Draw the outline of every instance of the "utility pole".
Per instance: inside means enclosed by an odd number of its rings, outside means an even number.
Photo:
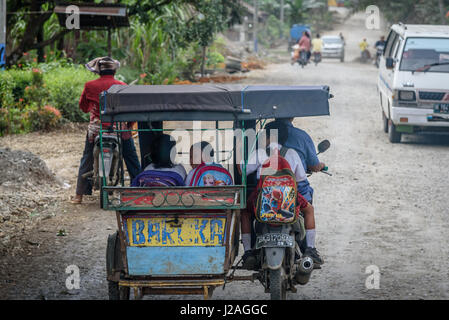
[[[254,22],[253,20],[254,28],[254,33],[253,31],[254,39],[254,52],[257,53],[258,51],[258,41],[257,37],[258,25],[258,0],[254,0]]]
[[[281,0],[280,9],[280,38],[283,39],[283,35],[284,19],[284,0]]]
[[[4,70],[6,62],[6,11],[7,9],[6,4],[6,0],[0,0],[0,70]]]
[[[446,24],[445,14],[444,3],[443,5],[443,0],[438,0],[439,9],[440,13],[440,22],[442,25]]]

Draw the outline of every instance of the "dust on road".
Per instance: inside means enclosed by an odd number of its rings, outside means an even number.
[[[335,60],[325,60],[317,66],[309,65],[302,69],[287,63],[270,65],[264,70],[250,72],[245,82],[287,85],[329,85],[335,97],[331,101],[331,116],[296,119],[295,124],[309,132],[315,143],[328,138],[333,146],[320,158],[328,165],[333,177],[315,173],[310,179],[315,192],[317,231],[317,246],[326,262],[322,270],[314,272],[308,285],[298,288],[298,293],[289,295],[289,299],[449,299],[449,240],[449,210],[445,193],[447,189],[449,174],[444,165],[449,161],[449,137],[404,136],[402,144],[390,144],[381,127],[381,116],[376,87],[377,68],[352,62],[358,55],[357,43],[365,36],[372,45],[381,33],[364,29],[363,15],[359,14],[352,17],[331,34],[343,32],[348,46],[345,64]],[[23,245],[23,252],[19,255],[3,257],[0,261],[0,298],[15,299],[107,299],[105,256],[107,235],[116,229],[115,214],[98,209],[98,199],[94,197],[86,204],[77,207],[61,201],[53,217],[42,221],[27,236],[40,246]],[[85,134],[83,130],[67,133],[34,134],[1,138],[0,146],[31,151],[39,155],[58,176],[73,187],[65,193],[65,197],[74,192],[74,185]],[[236,282],[227,285],[225,290],[216,289],[213,299],[268,299],[260,283]],[[79,266],[81,273],[81,290],[69,291],[65,288],[66,267],[73,264]],[[380,289],[366,289],[366,267],[375,266],[380,269]],[[202,298],[198,296],[155,296],[147,299]],[[66,229],[67,237],[55,236],[59,229]]]

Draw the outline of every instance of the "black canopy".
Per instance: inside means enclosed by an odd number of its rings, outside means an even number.
[[[289,86],[229,85],[142,85],[134,86],[114,85],[101,96],[102,121],[149,121],[182,120],[251,120],[269,118],[282,118],[329,115],[329,88],[325,86]]]

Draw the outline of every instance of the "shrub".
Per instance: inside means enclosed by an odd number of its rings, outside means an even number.
[[[29,131],[26,118],[26,114],[23,110],[13,107],[7,109],[2,107],[0,110],[0,137],[6,134],[23,133]]]
[[[12,93],[15,101],[18,101],[19,99],[24,97],[25,92],[25,88],[32,85],[32,73],[28,70],[11,69],[6,72],[12,77]]]
[[[31,86],[25,87],[23,98],[24,97],[24,103],[35,106],[40,107],[46,104],[48,100],[49,94],[48,90],[44,82],[43,75],[41,70],[33,67],[32,73],[32,77]]]
[[[49,91],[49,95],[48,102],[59,110],[64,118],[73,122],[89,121],[89,115],[82,112],[79,108],[79,100],[85,84],[88,81],[97,78],[94,74],[88,71],[82,66],[73,65],[61,68],[55,68],[48,72],[44,72],[44,79],[46,86]]]
[[[225,62],[225,58],[219,52],[213,51],[209,51],[207,55],[207,66],[209,67],[216,68],[217,65],[221,63]]]
[[[27,114],[27,119],[29,123],[31,131],[37,131],[41,130],[48,131],[51,129],[58,127],[62,119],[61,114],[57,109],[49,105],[45,105],[42,109],[36,109],[30,110]]]
[[[13,105],[14,101],[14,97],[12,91],[14,86],[13,85],[13,79],[9,72],[0,72],[0,108],[4,108],[5,109]]]

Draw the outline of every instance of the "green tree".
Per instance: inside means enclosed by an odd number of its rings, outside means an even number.
[[[224,30],[226,26],[228,26],[233,23],[232,18],[232,11],[238,8],[238,1],[234,0],[203,0],[201,1],[197,1],[195,8],[196,13],[192,17],[187,23],[185,29],[185,39],[189,42],[198,42],[202,49],[201,75],[204,76],[204,70],[207,47],[211,44],[214,39],[215,34]]]

